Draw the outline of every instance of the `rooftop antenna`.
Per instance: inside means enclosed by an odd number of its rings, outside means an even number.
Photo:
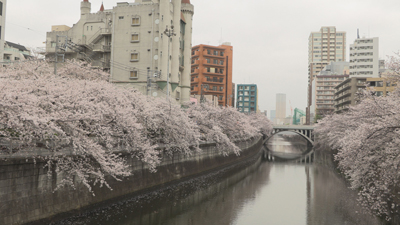
[[[360,39],[359,33],[359,29],[357,27],[357,39]]]

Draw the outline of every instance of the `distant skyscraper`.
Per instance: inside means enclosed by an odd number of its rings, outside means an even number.
[[[276,96],[276,124],[282,124],[285,122],[286,114],[286,94],[278,93]]]
[[[311,32],[309,37],[308,64],[308,83],[307,108],[306,112],[307,116],[307,124],[311,123],[310,122],[310,109],[312,98],[312,82],[315,76],[327,65],[332,61],[337,62],[346,61],[346,32],[336,31],[336,28],[333,26],[327,26],[325,27],[321,27],[320,31],[316,32]]]
[[[275,125],[276,121],[276,110],[271,110],[270,113],[270,117],[271,123],[272,121]]]

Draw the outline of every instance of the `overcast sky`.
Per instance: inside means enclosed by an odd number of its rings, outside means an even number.
[[[337,30],[347,32],[347,53],[346,60],[348,61],[348,47],[356,37],[358,27],[360,31],[360,36],[373,37],[379,37],[380,45],[380,57],[384,59],[400,49],[400,0],[283,0],[279,1],[251,0],[242,1],[236,0],[190,0],[195,8],[193,31],[193,45],[202,44],[218,45],[222,42],[231,42],[234,49],[233,64],[233,80],[236,84],[249,83],[257,83],[259,90],[259,105],[261,110],[268,110],[268,115],[275,107],[276,93],[286,93],[287,102],[287,114],[290,114],[289,99],[293,108],[305,109],[308,71],[307,63],[308,59],[308,37],[311,31],[319,31],[321,26],[336,26]],[[28,47],[44,47],[46,32],[51,30],[51,25],[66,25],[71,26],[79,20],[80,14],[80,0],[7,0],[6,40],[24,45]],[[89,0],[92,4],[92,12],[97,12],[100,8],[102,0]],[[117,0],[103,0],[106,10],[116,6]]]

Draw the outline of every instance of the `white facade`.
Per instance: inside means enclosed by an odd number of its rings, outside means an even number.
[[[4,47],[3,60],[3,64],[12,64],[13,62],[27,59],[31,58],[31,53],[29,49],[28,49],[24,46],[14,43],[6,41],[5,42]]]
[[[279,93],[277,94],[276,95],[276,124],[280,125],[285,124],[286,118],[286,94]]]
[[[356,39],[353,44],[350,45],[350,68],[349,66],[350,77],[379,77],[379,71],[380,67],[379,58],[379,40],[378,36],[373,38],[364,38]]]
[[[321,27],[320,32],[311,32],[309,38],[308,62],[309,66],[309,75],[311,80],[327,65],[332,61],[337,62],[346,61],[346,32],[340,31],[336,31],[336,28],[333,26],[329,26],[325,27]]]
[[[6,16],[6,10],[7,0],[0,0],[0,62],[3,62],[4,58],[4,52],[5,38],[5,34]]]
[[[169,96],[181,103],[188,102],[190,97],[190,84],[192,32],[192,17],[195,9],[189,0],[137,0],[133,3],[121,2],[111,9],[107,10],[101,10],[96,13],[91,13],[91,5],[88,0],[84,0],[81,4],[81,18],[70,30],[47,32],[46,50],[48,57],[54,57],[56,47],[66,45],[65,59],[81,59],[95,66],[110,72],[110,81],[117,85],[134,87],[144,94],[165,98],[168,90]],[[173,27],[173,35],[169,39],[164,31]],[[69,41],[65,42],[65,38],[59,38],[59,44],[55,43],[57,36],[66,36]]]

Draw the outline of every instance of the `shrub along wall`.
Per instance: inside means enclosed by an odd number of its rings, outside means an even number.
[[[42,162],[35,162],[23,158],[11,158],[6,160],[0,160],[0,224],[8,225],[11,224],[21,224],[56,216],[60,214],[68,212],[115,199],[128,195],[132,195],[136,192],[178,181],[183,178],[188,178],[197,176],[211,172],[242,161],[253,156],[259,152],[263,142],[262,138],[256,138],[236,143],[241,150],[240,156],[233,155],[223,156],[214,143],[201,144],[201,152],[188,156],[180,154],[176,154],[171,157],[165,156],[156,173],[150,172],[145,164],[135,158],[126,158],[132,170],[133,175],[121,181],[117,181],[113,179],[108,179],[109,184],[113,190],[103,187],[95,186],[93,190],[95,194],[95,196],[84,186],[77,183],[75,190],[71,187],[67,187],[54,191],[55,188],[62,179],[62,174],[52,173],[52,176],[48,176],[47,170]]]

